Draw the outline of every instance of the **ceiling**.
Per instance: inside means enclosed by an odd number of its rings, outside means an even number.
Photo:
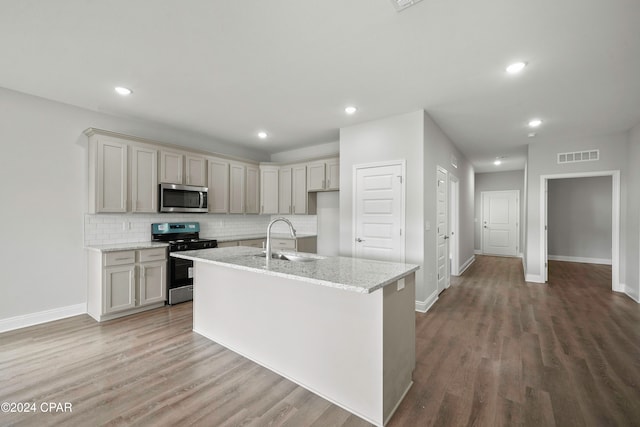
[[[497,155],[506,157],[500,170],[523,168],[527,144],[623,131],[640,122],[640,3],[636,0],[457,0],[424,0],[398,13],[389,0],[254,1],[96,0],[0,0],[0,86],[101,112],[157,122],[271,153],[338,140],[339,128],[424,108],[481,173],[499,169],[491,164]],[[507,75],[504,67],[518,59],[529,64],[519,76]],[[528,138],[527,121],[535,115],[544,121],[534,138]],[[128,97],[121,97],[113,91],[119,84],[135,91]],[[347,116],[343,109],[348,105],[358,106],[357,114]],[[269,132],[266,140],[257,139],[258,130]]]

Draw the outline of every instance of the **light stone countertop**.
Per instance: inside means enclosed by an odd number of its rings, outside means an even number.
[[[104,245],[98,245],[86,246],[85,249],[101,252],[109,252],[129,250],[144,249],[150,249],[162,247],[167,247],[170,245],[168,243],[158,242],[144,241],[146,242],[125,243],[121,243]]]
[[[269,275],[283,277],[359,293],[370,293],[382,288],[419,269],[418,265],[377,261],[345,257],[323,257],[313,254],[298,253],[304,256],[317,258],[317,261],[305,262],[297,262],[272,259],[267,270],[265,258],[257,256],[263,251],[258,248],[242,247],[233,247],[177,252],[169,254],[174,257],[223,266],[236,269],[261,273]],[[277,251],[284,254],[296,254],[290,251]]]

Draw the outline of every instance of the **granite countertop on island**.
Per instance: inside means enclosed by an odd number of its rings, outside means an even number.
[[[102,245],[95,245],[85,246],[85,249],[94,251],[103,252],[109,252],[130,250],[147,249],[151,249],[163,247],[167,247],[170,245],[168,243],[158,242],[147,241],[143,242],[125,243],[121,243]]]
[[[214,264],[247,271],[252,271],[274,276],[278,276],[359,293],[370,293],[382,288],[419,269],[419,265],[377,261],[345,257],[324,257],[313,254],[298,254],[309,257],[318,259],[310,262],[300,262],[272,259],[267,269],[265,257],[258,256],[263,252],[260,248],[241,247],[234,247],[198,250],[170,253],[171,256],[195,261]],[[296,254],[289,251],[277,251],[284,254]]]

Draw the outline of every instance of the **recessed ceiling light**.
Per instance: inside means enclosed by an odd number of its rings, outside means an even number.
[[[124,87],[115,87],[115,91],[119,94],[123,96],[128,96],[128,95],[132,94],[132,90],[128,88]]]
[[[268,135],[267,134],[267,133],[263,131],[259,131],[261,132],[258,132],[257,136],[261,139],[266,139]]]
[[[354,114],[357,110],[358,109],[354,106],[348,106],[345,108],[345,112],[350,115]]]
[[[530,138],[535,137],[537,134],[535,132],[531,132],[526,135]]]
[[[529,126],[530,127],[535,128],[541,125],[542,124],[542,120],[537,118],[530,120],[528,124]]]
[[[501,163],[501,160],[498,159],[494,161],[494,165],[498,166],[501,165],[502,161]]]
[[[507,73],[512,74],[516,74],[520,72],[526,67],[527,63],[523,62],[515,62],[517,63],[513,63],[506,67],[506,69]]]

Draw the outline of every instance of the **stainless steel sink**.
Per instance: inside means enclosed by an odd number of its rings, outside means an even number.
[[[316,261],[323,258],[318,257],[314,257],[302,256],[291,254],[273,253],[271,258],[274,259],[289,261],[296,262],[307,262]],[[261,257],[265,258],[267,254],[263,252],[256,257]]]

